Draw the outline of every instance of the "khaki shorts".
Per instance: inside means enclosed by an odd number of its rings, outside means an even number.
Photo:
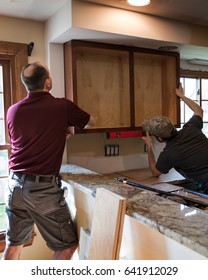
[[[16,176],[20,173],[11,173],[9,182],[8,195],[8,200],[6,206],[6,212],[8,217],[7,238],[7,244],[15,246],[24,244],[30,240],[34,224],[36,224],[40,233],[46,242],[47,246],[54,251],[70,248],[78,243],[77,235],[75,226],[70,213],[68,205],[63,196],[63,190],[61,187],[61,180],[52,180],[52,182],[38,181],[40,180],[30,181],[31,178],[22,176]]]

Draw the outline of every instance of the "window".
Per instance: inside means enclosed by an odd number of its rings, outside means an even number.
[[[0,42],[0,241],[4,241],[5,235],[5,227],[6,225],[4,208],[5,210],[5,191],[7,187],[8,183],[8,177],[9,173],[8,166],[8,158],[10,149],[10,145],[8,144],[8,140],[5,122],[6,114],[8,108],[11,104],[15,103],[21,99],[26,95],[25,89],[21,82],[20,77],[20,73],[23,66],[28,63],[27,49],[27,45],[25,44],[4,42]],[[0,242],[0,253],[4,248],[4,242]]]
[[[9,104],[8,100],[9,95],[7,93],[5,89],[10,83],[9,79],[4,79],[4,77],[7,71],[8,66],[7,62],[3,61],[0,60],[0,232],[5,230],[6,223],[5,212],[4,214],[5,202],[5,195],[6,189],[8,182],[8,174],[9,176],[8,165],[9,146],[7,143],[6,131],[5,124],[5,112],[7,108],[6,104]],[[4,80],[8,84],[4,86]]]
[[[193,100],[203,108],[204,112],[203,121],[204,125],[203,126],[203,130],[204,134],[208,137],[208,74],[203,72],[197,72],[199,73],[188,71],[183,74],[182,73],[180,80],[184,89],[185,93],[186,96]],[[181,100],[180,102],[181,116],[181,126],[190,119],[193,114],[192,110]]]

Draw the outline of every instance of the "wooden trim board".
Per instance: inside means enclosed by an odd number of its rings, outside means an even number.
[[[93,214],[89,247],[88,260],[114,260],[119,259],[120,248],[123,230],[124,217],[126,209],[126,199],[114,193],[102,188],[97,189],[94,209]]]

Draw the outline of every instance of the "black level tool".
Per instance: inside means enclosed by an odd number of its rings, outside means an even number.
[[[167,196],[176,196],[183,199],[185,201],[189,203],[191,203],[189,202],[197,204],[200,206],[206,207],[208,206],[208,195],[191,190],[189,190],[183,187],[184,192],[192,193],[193,194],[199,197],[203,197],[203,198],[207,199],[207,202],[205,201],[198,200],[197,198],[193,198],[185,197],[181,195],[176,192],[167,192],[163,190],[154,189],[154,188],[141,184],[135,182],[129,181],[126,178],[120,177],[113,178],[118,181],[132,186],[137,187],[154,192],[158,193],[159,194],[164,194]]]

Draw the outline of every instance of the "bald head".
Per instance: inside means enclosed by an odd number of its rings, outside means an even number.
[[[21,79],[28,92],[39,91],[48,91],[51,89],[52,85],[52,84],[49,72],[46,66],[43,65],[38,62],[37,62],[26,65],[22,70],[21,75]]]

